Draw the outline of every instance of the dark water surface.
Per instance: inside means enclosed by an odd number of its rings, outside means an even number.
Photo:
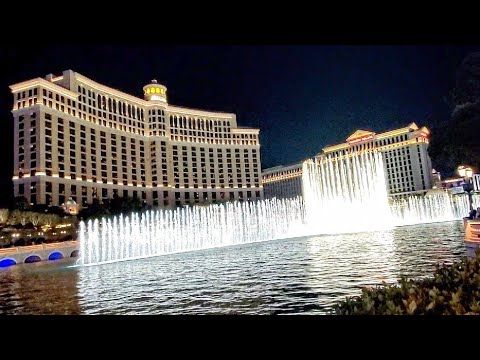
[[[463,238],[463,226],[461,221],[403,227],[387,232],[321,236],[273,241],[232,247],[228,247],[90,267],[72,267],[73,259],[19,265],[0,269],[0,314],[287,314],[326,314],[335,303],[349,295],[359,295],[362,287],[375,285],[382,282],[393,283],[403,274],[412,277],[430,276],[437,262],[453,262],[466,254]]]

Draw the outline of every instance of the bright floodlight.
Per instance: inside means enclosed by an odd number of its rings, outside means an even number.
[[[458,174],[462,177],[464,177],[471,178],[473,175],[473,170],[470,166],[466,166],[462,165],[457,168],[457,170]]]
[[[473,172],[472,168],[468,167],[466,169],[466,177],[471,178],[473,176]]]

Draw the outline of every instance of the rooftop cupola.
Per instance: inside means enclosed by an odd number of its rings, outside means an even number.
[[[149,84],[143,87],[145,100],[150,101],[156,101],[167,102],[167,89],[164,85],[158,84],[157,80],[153,79]]]

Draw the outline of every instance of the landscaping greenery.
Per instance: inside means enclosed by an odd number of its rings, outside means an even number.
[[[50,213],[30,211],[24,211],[17,209],[11,211],[7,209],[0,209],[0,248],[14,246],[21,246],[28,245],[35,241],[55,240],[61,241],[72,238],[75,232],[76,218],[65,214],[59,215],[54,213]],[[56,226],[64,227],[64,234],[54,230]]]
[[[437,265],[433,277],[417,280],[408,279],[403,276],[396,285],[384,285],[371,289],[363,288],[361,296],[348,298],[344,301],[336,305],[333,312],[338,315],[399,315],[403,314],[418,315],[424,314],[441,315],[475,315],[480,314],[480,252],[478,249],[474,258],[465,258],[451,265]]]
[[[19,228],[26,227],[27,225],[31,225],[36,228],[46,225],[50,226],[54,226],[58,224],[67,223],[73,222],[70,218],[62,217],[56,214],[39,213],[37,212],[16,210],[10,211],[6,209],[0,209],[0,227],[11,226]]]

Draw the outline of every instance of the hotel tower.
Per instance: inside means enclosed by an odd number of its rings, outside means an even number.
[[[344,143],[326,147],[316,157],[321,160],[333,159],[333,161],[364,152],[379,151],[383,156],[386,183],[389,196],[416,195],[423,195],[433,186],[431,160],[428,154],[428,148],[430,132],[426,126],[419,128],[414,122],[405,127],[381,133],[363,130],[358,130],[348,137]]]
[[[409,195],[423,195],[434,185],[432,164],[428,152],[430,132],[426,127],[419,128],[414,122],[408,126],[381,133],[364,130],[358,130],[348,137],[344,143],[325,147],[322,152],[314,156],[320,161],[335,161],[364,152],[378,151],[382,153],[385,171],[385,179],[389,196],[393,197]],[[262,175],[262,181],[264,186],[265,198],[287,198],[302,195],[302,162],[288,166],[280,166],[263,170]]]
[[[98,83],[78,73],[68,70],[60,76],[47,75],[10,86],[14,99],[12,112],[14,119],[14,168],[13,179],[15,196],[24,196],[30,203],[56,205],[61,205],[69,198],[84,206],[92,202],[95,197],[100,200],[120,196],[139,197],[146,204],[164,207],[172,207],[177,205],[240,200],[254,200],[263,198],[263,188],[261,182],[259,129],[241,128],[237,126],[235,114],[184,108],[167,103],[167,88],[153,80],[143,88],[144,98],[138,98]]]

